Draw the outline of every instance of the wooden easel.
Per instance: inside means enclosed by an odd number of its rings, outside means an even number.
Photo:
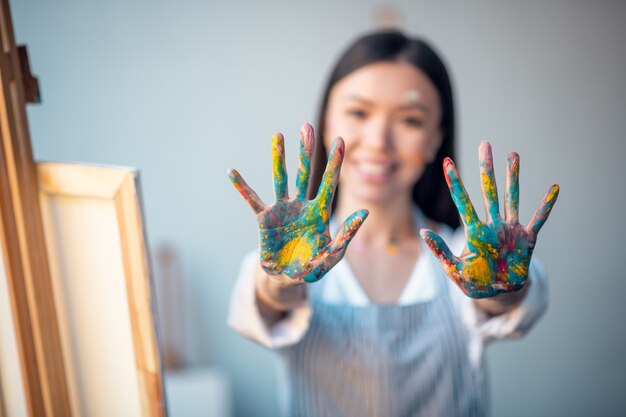
[[[161,417],[166,415],[159,355],[152,313],[147,256],[135,173],[111,168],[96,168],[75,164],[36,164],[33,159],[25,107],[27,102],[38,102],[40,96],[37,80],[31,76],[25,47],[16,47],[8,0],[0,0],[0,179],[0,242],[4,269],[0,275],[5,277],[25,402],[29,416],[71,417],[81,415],[80,409],[89,410],[79,403],[72,363],[75,358],[69,353],[67,338],[67,315],[63,314],[63,301],[55,305],[55,288],[59,292],[58,275],[51,268],[57,258],[46,246],[46,216],[42,217],[42,194],[62,193],[100,197],[102,181],[97,186],[87,185],[91,179],[105,177],[114,191],[110,201],[116,206],[122,243],[121,253],[124,268],[123,277],[127,292],[134,363],[130,366],[137,375],[139,406],[136,413],[143,417]],[[0,385],[0,417],[8,417],[2,391]],[[116,359],[103,357],[103,361]]]
[[[2,50],[0,55],[0,236],[8,281],[27,405],[30,416],[71,416],[65,371],[59,335],[39,206],[36,170],[30,142],[25,106],[28,101],[34,101],[39,95],[37,82],[29,73],[25,49],[16,47],[8,0],[0,0],[0,41]]]

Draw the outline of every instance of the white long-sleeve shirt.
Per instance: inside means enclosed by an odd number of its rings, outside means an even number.
[[[452,281],[448,279],[448,289],[454,304],[469,335],[468,354],[473,365],[477,368],[482,366],[483,351],[486,343],[495,340],[516,338],[525,334],[546,310],[548,297],[546,273],[540,263],[533,257],[529,270],[530,285],[527,294],[518,306],[503,314],[491,318],[477,306],[473,299],[465,295]],[[266,323],[259,312],[255,295],[255,269],[258,262],[258,250],[253,250],[245,256],[242,262],[240,272],[231,297],[228,322],[231,327],[245,336],[269,348],[274,349],[298,343],[307,331],[312,311],[310,303],[306,302],[288,313],[285,318],[271,326]],[[347,261],[343,259],[318,282],[310,285],[323,285],[322,298],[324,302],[357,306],[369,305],[370,301],[351,270]],[[401,305],[426,301],[435,296],[435,282],[436,274],[445,274],[439,263],[420,238],[422,249],[408,281],[397,303]],[[447,243],[453,253],[458,254],[462,251],[466,241],[462,227],[455,232],[443,226],[439,234]]]

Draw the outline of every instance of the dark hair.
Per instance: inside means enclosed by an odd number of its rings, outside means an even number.
[[[318,138],[313,158],[312,174],[309,186],[309,195],[314,197],[322,178],[328,153],[322,139],[325,129],[325,120],[330,92],[337,82],[352,72],[369,64],[380,62],[402,62],[410,64],[424,72],[437,89],[442,107],[441,129],[442,135],[442,142],[434,160],[426,166],[421,178],[413,187],[412,198],[414,202],[426,216],[438,222],[446,224],[453,228],[459,227],[460,221],[458,212],[453,203],[442,170],[442,164],[445,157],[454,158],[455,126],[453,99],[451,84],[445,65],[432,47],[422,40],[408,38],[399,31],[378,31],[364,36],[355,41],[340,58],[333,70],[324,91],[318,116],[317,131]]]

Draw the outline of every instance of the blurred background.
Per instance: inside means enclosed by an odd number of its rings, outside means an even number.
[[[493,143],[497,179],[503,185],[506,154],[513,149],[521,154],[521,221],[528,221],[550,184],[559,182],[562,193],[549,221],[542,230],[536,252],[549,270],[550,306],[547,314],[524,340],[495,344],[488,349],[493,416],[626,416],[626,316],[623,238],[625,234],[626,68],[626,1],[561,1],[525,2],[482,0],[462,3],[450,1],[291,1],[55,1],[15,0],[11,3],[17,43],[28,45],[32,73],[39,78],[43,104],[28,108],[34,153],[37,160],[61,160],[137,167],[141,173],[145,219],[159,293],[160,319],[171,373],[170,403],[196,410],[213,408],[226,416],[278,416],[274,355],[230,330],[225,324],[230,293],[243,255],[257,244],[256,224],[253,214],[226,179],[226,168],[236,167],[265,201],[272,201],[270,139],[275,130],[285,133],[289,172],[295,173],[299,126],[305,121],[314,121],[321,91],[333,63],[346,45],[362,32],[390,24],[432,41],[447,61],[456,89],[459,130],[459,163],[470,195],[480,204],[477,151],[481,139]],[[199,395],[206,404],[195,407],[192,397]]]

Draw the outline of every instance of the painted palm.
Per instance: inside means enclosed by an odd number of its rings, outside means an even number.
[[[246,183],[236,169],[229,170],[228,174],[233,184],[256,214],[259,225],[261,266],[268,273],[274,275],[288,275],[296,284],[302,281],[316,282],[342,258],[349,243],[368,214],[366,210],[360,210],[352,214],[345,222],[335,238],[331,239],[328,228],[332,200],[339,178],[340,169],[344,154],[344,144],[341,138],[336,139],[332,147],[326,169],[316,197],[309,201],[306,196],[310,171],[310,164],[315,142],[313,128],[306,123],[301,130],[299,164],[296,180],[296,191],[293,198],[289,198],[284,153],[284,138],[279,132],[272,139],[273,179],[276,200],[273,205],[265,205],[258,196]]]
[[[491,147],[489,143],[482,142],[479,149],[481,183],[486,213],[486,221],[482,222],[478,217],[463,185],[453,161],[447,157],[443,164],[444,174],[454,202],[461,216],[467,239],[466,247],[460,257],[454,255],[440,236],[429,230],[423,229],[421,234],[427,244],[440,261],[447,274],[460,288],[464,293],[473,298],[484,298],[521,289],[527,280],[530,261],[539,231],[547,219],[559,193],[559,188],[557,184],[551,186],[529,224],[525,226],[519,224],[518,218],[519,196],[519,155],[514,152],[508,155],[505,200],[505,218],[501,219],[498,201]]]

